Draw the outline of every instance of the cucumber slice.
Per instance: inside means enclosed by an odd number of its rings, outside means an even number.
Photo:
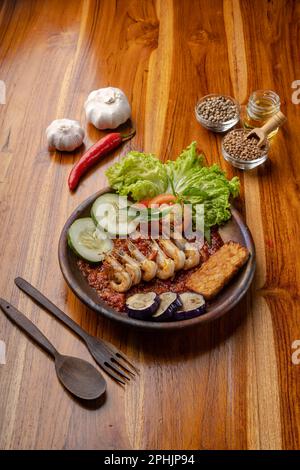
[[[117,208],[119,207],[121,208],[125,208],[130,206],[131,204],[128,199],[124,196],[119,196],[118,194],[114,193],[104,193],[95,200],[92,207],[92,213],[96,214],[98,206],[100,206],[100,204],[111,204]]]
[[[125,236],[131,233],[136,229],[138,222],[133,221],[133,218],[128,217],[128,209],[131,205],[127,198],[123,196],[120,196],[114,193],[106,193],[97,198],[92,207],[91,212],[91,216],[97,226],[112,236]]]
[[[82,258],[90,262],[101,262],[104,258],[104,254],[112,249],[113,244],[112,240],[108,238],[106,234],[100,231],[95,225],[91,218],[82,218],[76,220],[70,227],[68,233],[68,244],[75,253]]]

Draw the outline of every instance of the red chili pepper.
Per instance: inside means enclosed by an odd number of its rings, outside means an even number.
[[[96,143],[86,151],[72,169],[68,179],[68,184],[71,191],[75,190],[77,188],[80,178],[94,165],[105,155],[111,151],[119,146],[124,142],[132,138],[135,134],[135,130],[132,130],[130,134],[124,135],[120,133],[111,133],[107,135]]]

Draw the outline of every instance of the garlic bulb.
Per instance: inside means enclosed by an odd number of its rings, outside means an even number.
[[[67,119],[57,119],[50,124],[46,130],[46,134],[49,147],[50,150],[68,151],[72,151],[77,148],[82,144],[85,133],[81,127],[78,121]]]
[[[90,122],[98,129],[114,129],[129,119],[131,113],[131,109],[127,98],[123,91],[117,88],[112,87],[108,87],[92,91],[89,95],[84,105],[87,119]]]

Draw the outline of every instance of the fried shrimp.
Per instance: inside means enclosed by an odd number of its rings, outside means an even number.
[[[112,280],[110,282],[111,287],[117,292],[125,292],[129,290],[132,285],[132,281],[131,277],[121,264],[111,255],[107,255],[105,260],[109,265],[111,269],[112,276]]]
[[[182,238],[180,239],[175,239],[174,242],[179,249],[183,250],[183,251],[185,255],[185,262],[183,266],[183,270],[188,270],[200,264],[200,254],[198,245],[194,242],[195,243],[188,242],[186,239]]]
[[[155,261],[148,259],[137,247],[131,240],[128,240],[127,246],[131,254],[139,263],[140,267],[142,271],[142,279],[145,281],[151,281],[156,275],[158,267]]]
[[[121,262],[124,266],[126,271],[130,274],[132,280],[132,284],[135,285],[140,283],[141,281],[142,275],[140,267],[138,262],[132,258],[125,252],[122,250],[118,250],[116,253],[119,258],[120,258]]]
[[[173,276],[174,274],[175,268],[175,264],[173,260],[167,257],[160,247],[157,243],[156,241],[152,240],[153,247],[154,247],[157,252],[156,261],[158,267],[156,275],[159,279],[164,280],[169,278]]]
[[[177,271],[183,268],[185,264],[186,260],[186,257],[184,251],[183,251],[174,244],[171,240],[163,238],[159,240],[159,244],[163,250],[174,262],[175,267],[175,271]]]

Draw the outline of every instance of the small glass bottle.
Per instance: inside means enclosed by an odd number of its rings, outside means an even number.
[[[274,92],[270,90],[259,90],[252,93],[249,99],[246,109],[246,113],[244,121],[244,127],[247,129],[252,129],[256,127],[261,127],[266,121],[280,110],[280,97]],[[278,128],[269,134],[268,138],[272,137],[278,132]]]

